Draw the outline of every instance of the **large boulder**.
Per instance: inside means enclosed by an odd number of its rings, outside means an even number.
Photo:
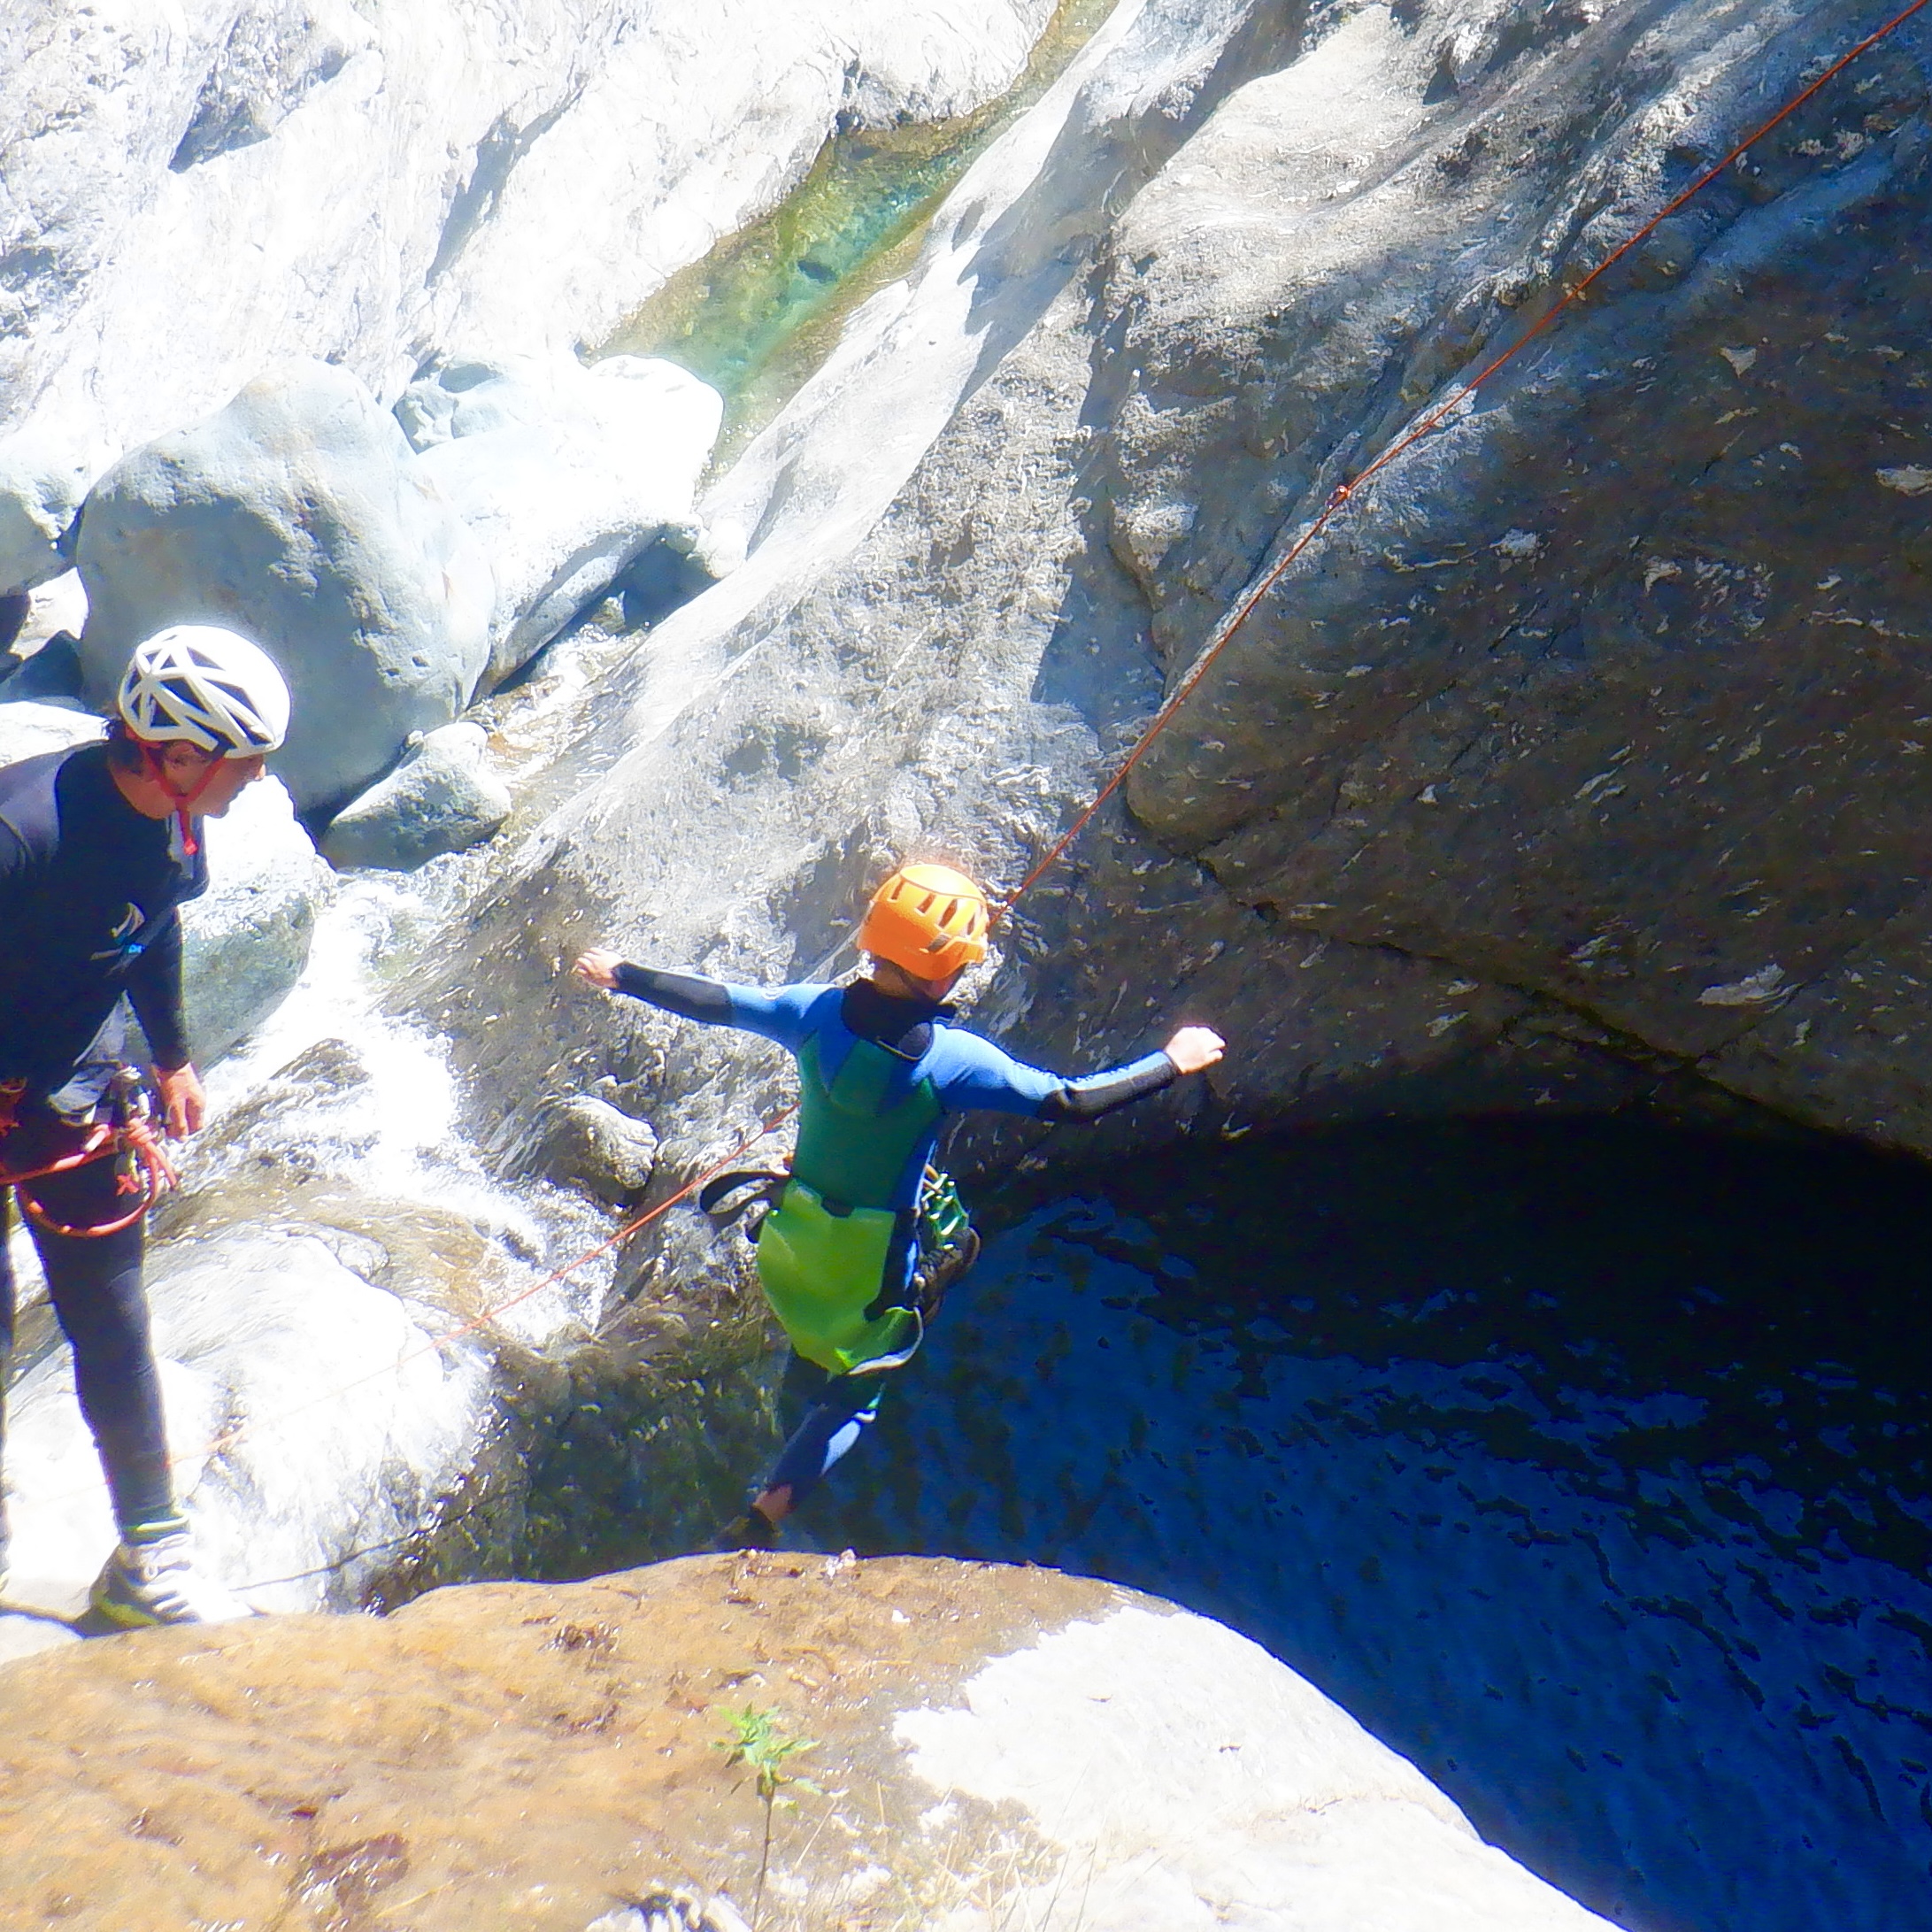
[[[480,726],[460,721],[412,740],[398,766],[335,817],[323,838],[321,853],[338,868],[366,867],[411,871],[440,854],[464,851],[490,836],[509,816],[513,804],[508,789],[486,765],[487,735]]]
[[[666,532],[689,528],[695,492],[721,423],[723,404],[716,391],[676,365],[661,359],[619,356],[586,367],[573,358],[454,361],[405,391],[396,413],[420,455],[419,463],[488,550],[496,574],[487,683],[500,680],[521,666],[606,589],[638,553]]]
[[[0,1758],[10,1793],[0,1845],[20,1922],[117,1926],[134,1900],[155,1923],[272,1927],[408,1923],[426,1932],[512,1922],[542,1932],[650,1923],[625,1905],[673,1890],[716,1899],[714,1926],[757,1917],[804,1932],[912,1924],[965,1932],[1016,1924],[1110,1932],[1205,1932],[1215,1925],[1315,1932],[1604,1932],[1607,1924],[1482,1843],[1449,1800],[1306,1682],[1223,1626],[1116,1586],[1048,1571],[908,1559],[767,1556],[697,1558],[560,1587],[502,1582],[437,1591],[387,1619],[289,1617],[60,1650],[0,1673]]]
[[[71,566],[65,542],[86,494],[89,479],[88,463],[78,452],[46,435],[29,432],[0,440],[0,594],[27,591],[63,574]]]
[[[469,700],[485,667],[493,583],[489,559],[414,459],[396,422],[351,374],[318,361],[290,361],[257,378],[218,414],[132,452],[103,477],[88,500],[78,557],[89,604],[81,656],[96,701],[107,702],[136,643],[172,621],[226,623],[260,642],[288,674],[295,700],[289,743],[272,762],[302,810],[340,804],[386,769],[410,733],[446,724]]]
[[[380,1242],[330,1228],[284,1227],[272,1233],[239,1226],[179,1244],[151,1258],[149,1291],[176,1484],[216,1569],[272,1608],[350,1603],[455,1490],[473,1464],[489,1371],[476,1344],[436,1340],[452,1323],[381,1286],[388,1259]],[[6,1466],[12,1536],[9,1605],[65,1617],[81,1609],[88,1585],[113,1543],[112,1520],[93,1443],[75,1400],[68,1351],[44,1317],[27,1342],[10,1398]]]
[[[218,1058],[273,1012],[303,974],[317,915],[329,893],[333,877],[296,817],[289,796],[279,781],[266,777],[242,790],[224,817],[203,820],[210,876],[209,890],[183,909],[185,1000],[189,1045],[204,1066]]]

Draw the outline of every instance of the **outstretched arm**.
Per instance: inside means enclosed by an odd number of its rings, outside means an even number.
[[[1123,1066],[1074,1081],[1026,1065],[978,1035],[949,1031],[946,1035],[951,1061],[941,1085],[949,1111],[984,1109],[1030,1116],[1055,1123],[1087,1124],[1167,1086],[1182,1074],[1200,1071],[1218,1061],[1225,1049],[1220,1037],[1205,1028],[1187,1028],[1177,1032],[1165,1049]]]
[[[584,982],[625,995],[700,1023],[725,1026],[752,1032],[796,1051],[804,1038],[806,1016],[812,1004],[826,989],[816,986],[788,987],[771,991],[731,984],[696,975],[666,972],[636,965],[611,951],[595,948],[578,958],[572,971]]]

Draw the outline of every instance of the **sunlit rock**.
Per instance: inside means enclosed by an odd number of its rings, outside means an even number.
[[[27,700],[6,701],[6,686],[0,683],[0,766],[50,751],[63,750],[102,736],[104,720],[74,706]]]
[[[83,709],[84,676],[74,636],[63,632],[42,643],[23,658],[12,653],[0,657],[0,704],[27,701]]]
[[[676,271],[785,197],[837,127],[971,114],[1012,85],[1054,1],[727,0],[666,11],[626,0],[523,0],[510,9],[465,0],[231,0],[219,5],[54,7],[59,31],[42,31],[35,7],[10,6],[0,38],[0,172],[9,189],[0,217],[0,431],[35,420],[100,470],[124,450],[216,409],[272,359],[302,354],[336,360],[391,401],[436,348],[461,343],[503,353],[558,355],[605,341]]]
[[[452,1323],[380,1286],[388,1258],[379,1242],[327,1228],[233,1231],[181,1244],[150,1262],[149,1295],[176,1482],[212,1569],[268,1608],[350,1604],[457,1489],[473,1460],[488,1381],[485,1359],[474,1342],[436,1339]],[[74,1399],[68,1351],[50,1334],[43,1354],[11,1391],[5,1467],[13,1536],[10,1602],[66,1614],[77,1611],[115,1536],[93,1442]]]
[[[302,809],[341,802],[387,769],[409,733],[446,724],[468,701],[488,662],[488,623],[494,585],[488,557],[417,464],[399,427],[352,375],[319,362],[296,360],[255,379],[219,414],[154,442],[117,464],[89,495],[78,554],[89,609],[81,651],[94,697],[109,701],[135,643],[172,621],[222,622],[262,643],[286,673],[294,696],[289,742],[271,762]]]
[[[486,765],[486,734],[476,725],[458,722],[412,740],[398,766],[333,819],[322,840],[322,854],[336,867],[371,867],[410,871],[442,853],[466,850],[490,835],[507,818],[512,806],[509,790]]]
[[[616,1205],[641,1197],[650,1182],[658,1153],[658,1139],[649,1123],[627,1114],[604,1099],[579,1095],[553,1107],[544,1117],[541,1133],[541,1170],[561,1185],[580,1187],[595,1197]]]
[[[510,1905],[537,1932],[650,1927],[648,1899],[680,1892],[721,1932],[753,1917],[812,1932],[906,1923],[968,1932],[1021,1924],[1099,1932],[1205,1932],[1215,1926],[1385,1932],[1466,1926],[1488,1932],[1605,1932],[1605,1922],[1482,1843],[1446,1797],[1304,1680],[1226,1628],[1135,1592],[1053,1571],[913,1559],[770,1556],[700,1558],[566,1585],[488,1584],[434,1593],[386,1620],[282,1618],[62,1650],[0,1671],[0,1759],[11,1798],[0,1835],[12,1897],[39,1913],[61,1897],[141,1900],[170,1923],[217,1920],[245,1932],[284,1923],[290,1894],[382,1922],[392,1903],[426,1932],[502,1921]]]
[[[615,356],[586,368],[573,358],[454,362],[405,390],[396,412],[420,454],[418,462],[489,552],[496,580],[486,684],[517,669],[605,590],[635,557],[667,530],[689,529],[696,488],[719,431],[723,403],[714,390],[670,361]]]
[[[63,543],[87,491],[89,467],[82,454],[47,435],[27,433],[0,440],[0,594],[30,590],[64,573],[72,564]]]
[[[183,907],[183,975],[189,1043],[198,1061],[211,1063],[273,1012],[299,979],[306,965],[315,919],[331,888],[331,876],[295,815],[288,792],[278,780],[266,777],[243,789],[223,817],[202,820],[210,875],[208,892]]]

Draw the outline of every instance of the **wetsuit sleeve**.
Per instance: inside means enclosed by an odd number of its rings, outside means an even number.
[[[1088,1122],[1173,1082],[1178,1072],[1165,1052],[1156,1052],[1127,1066],[1074,1081],[1028,1066],[978,1035],[947,1028],[935,1040],[935,1084],[948,1112],[987,1109],[1056,1122]]]
[[[616,969],[616,990],[692,1020],[749,1031],[797,1051],[811,1030],[811,1008],[832,989],[810,985],[789,986],[768,991],[686,974],[662,972],[625,962]]]
[[[614,973],[617,991],[701,1024],[730,1025],[732,1012],[728,989],[723,983],[702,977],[659,971],[623,961]]]
[[[127,991],[158,1066],[169,1072],[187,1065],[192,1058],[186,1035],[182,992],[182,939],[179,914],[171,911],[131,969],[127,981]]]
[[[1081,1079],[1065,1082],[1041,1106],[1038,1118],[1054,1123],[1087,1124],[1170,1085],[1180,1076],[1174,1063],[1163,1050],[1128,1065]]]

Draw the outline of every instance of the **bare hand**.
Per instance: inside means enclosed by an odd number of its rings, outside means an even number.
[[[190,1064],[176,1069],[157,1069],[154,1076],[163,1105],[165,1128],[169,1138],[181,1140],[198,1131],[204,1124],[205,1107],[204,1090],[196,1068]]]
[[[1218,1062],[1223,1056],[1226,1043],[1209,1028],[1196,1026],[1181,1028],[1166,1045],[1165,1051],[1181,1074],[1186,1074],[1202,1071]]]
[[[617,968],[624,963],[622,955],[608,950],[592,948],[581,954],[575,961],[572,970],[578,978],[587,983],[608,990],[615,990]]]

